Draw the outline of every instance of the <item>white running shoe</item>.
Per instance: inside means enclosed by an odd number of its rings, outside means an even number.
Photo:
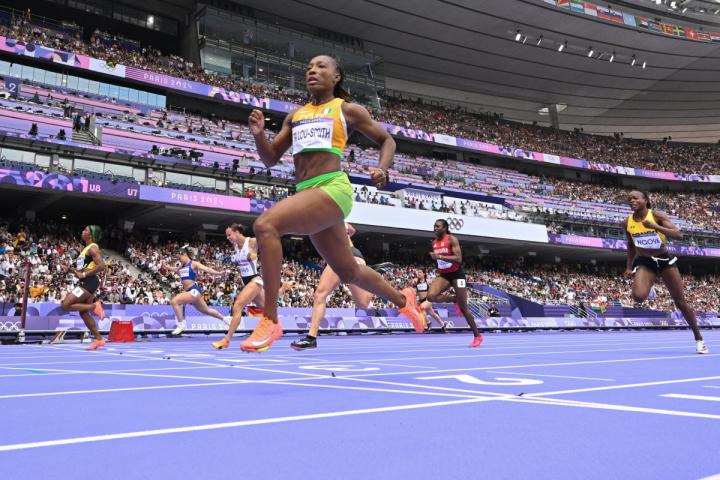
[[[230,326],[230,324],[232,320],[232,316],[227,315],[229,316],[224,316],[222,320],[227,326]]]
[[[171,333],[173,335],[179,335],[186,330],[186,322],[184,321],[180,321],[182,322],[177,322],[176,327]]]
[[[655,286],[652,286],[647,297],[647,300],[651,300],[655,299],[657,295],[657,290],[656,292]]]
[[[699,354],[708,354],[709,350],[706,344],[705,344],[704,340],[699,340],[697,341],[696,342],[696,353]]]

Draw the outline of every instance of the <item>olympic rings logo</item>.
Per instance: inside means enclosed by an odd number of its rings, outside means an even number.
[[[20,327],[20,323],[19,321],[17,322],[0,322],[0,331],[8,331],[6,332],[15,331],[19,331]]]
[[[462,229],[464,225],[464,220],[459,218],[450,217],[445,220],[449,223],[448,224],[449,228],[456,231]]]

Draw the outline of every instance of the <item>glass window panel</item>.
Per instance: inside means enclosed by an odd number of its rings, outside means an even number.
[[[7,148],[4,148],[0,150],[0,155],[8,160],[13,161],[20,161],[21,156],[22,152],[21,151]]]
[[[14,63],[10,66],[9,73],[10,75],[17,78],[21,78],[22,74],[22,65],[15,63]]]
[[[106,163],[105,166],[105,173],[110,173],[123,176],[129,177],[133,176],[133,167],[129,165],[122,165]]]
[[[67,88],[74,89],[72,90],[77,90],[78,88],[78,77],[72,76],[68,76],[67,79]]]
[[[139,182],[144,183],[146,178],[146,171],[145,169],[137,168],[133,168],[133,178]]]
[[[60,157],[58,167],[63,171],[67,172],[71,172],[73,167],[73,160],[72,158]]]
[[[88,88],[87,92],[95,94],[99,93],[99,88],[100,82],[91,80],[88,83]]]
[[[79,78],[78,79],[78,83],[77,90],[84,92],[88,92],[88,83],[89,83],[87,79]]]
[[[148,93],[143,91],[139,91],[138,101],[143,104],[148,104]]]
[[[138,102],[138,94],[139,92],[135,89],[129,89],[128,96],[128,100],[132,102]]]
[[[165,178],[167,183],[168,182],[185,185],[190,185],[191,177],[190,175],[183,174],[172,172],[166,172]]]
[[[55,73],[57,72],[51,72],[47,71],[49,72],[45,72],[45,83],[46,83],[50,85],[60,85],[60,76],[62,75]]]
[[[21,66],[20,71],[20,77],[27,80],[32,80],[34,72],[34,71],[33,67]]]
[[[101,83],[100,86],[99,90],[99,94],[103,96],[108,96],[109,92],[109,85],[105,83]]]
[[[193,176],[192,179],[192,185],[199,185],[203,187],[209,187],[214,188],[215,186],[215,179],[206,177],[197,176]]]
[[[104,169],[104,163],[82,159],[75,159],[74,166],[75,170],[80,169],[98,173],[103,173]]]
[[[35,157],[35,161],[36,165],[43,167],[49,167],[51,158],[49,155],[36,154]]]

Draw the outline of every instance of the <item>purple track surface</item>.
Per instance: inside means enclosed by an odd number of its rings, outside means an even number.
[[[233,478],[272,479],[603,479],[612,478],[693,480],[720,474],[720,354],[697,355],[690,331],[651,331],[488,334],[481,349],[468,349],[469,335],[372,335],[319,338],[319,349],[296,353],[287,347],[294,336],[287,335],[262,355],[239,352],[239,337],[225,352],[211,350],[212,337],[198,336],[111,345],[98,352],[86,352],[81,344],[0,346],[0,479],[176,479]],[[720,351],[720,332],[704,332],[711,352]]]

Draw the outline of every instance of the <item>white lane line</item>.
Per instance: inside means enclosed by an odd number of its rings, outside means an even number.
[[[27,376],[44,377],[49,375],[64,374],[106,375],[131,376],[136,376],[157,378],[180,379],[205,380],[212,381],[231,381],[235,379],[229,378],[205,377],[181,375],[168,375],[145,373],[130,371],[96,370],[66,370],[48,369],[48,373],[33,373],[21,376]],[[11,375],[7,377],[18,377],[22,375]],[[26,369],[17,369],[21,371]]]
[[[523,372],[512,372],[511,375],[528,376],[532,376],[553,378],[574,379],[587,380],[602,381],[613,382],[617,380],[613,379],[592,377],[565,376],[561,375],[535,374]],[[503,371],[497,371],[487,370],[487,373],[505,374],[509,374],[511,372]]]
[[[380,388],[362,387],[339,385],[315,384],[290,382],[286,381],[268,381],[263,383],[267,383],[275,385],[282,385],[299,386],[323,388],[328,388],[346,390],[364,391],[390,393],[395,393],[419,395],[450,397],[463,398],[490,399],[492,397],[478,395],[458,394],[434,392],[413,390],[407,390]],[[495,398],[499,395],[495,393],[492,398]],[[421,387],[417,385],[407,385],[414,387]],[[482,393],[480,392],[469,392],[472,393]]]
[[[616,349],[578,350],[562,350],[546,352],[537,352],[533,351],[529,352],[499,353],[484,355],[482,347],[471,354],[459,355],[395,357],[372,358],[371,361],[380,361],[384,362],[389,361],[432,360],[451,360],[467,358],[472,358],[480,360],[491,358],[500,357],[535,356],[549,355],[586,354],[613,352],[639,352],[647,350],[662,350],[666,349],[671,350],[684,349],[690,351],[686,346],[677,346],[677,342],[673,342],[673,346],[651,347],[644,348],[640,347]],[[357,363],[363,361],[356,358],[345,360],[332,360],[332,364],[339,363]],[[693,347],[692,352],[695,357],[709,358],[715,356],[720,356],[720,354],[695,355]],[[591,361],[583,363],[601,363],[602,361],[594,362]],[[462,350],[467,351],[469,350],[465,345]],[[428,351],[437,352],[437,349]]]
[[[536,405],[549,405],[571,407],[599,409],[617,411],[639,413],[647,413],[673,416],[703,418],[707,419],[720,420],[720,415],[695,412],[689,412],[683,411],[621,405],[592,402],[570,401],[560,399],[538,398],[528,398],[524,397],[501,398],[497,400],[521,403],[528,403]]]
[[[661,397],[696,400],[707,401],[720,402],[720,397],[716,396],[689,395],[685,394],[662,394]]]
[[[149,430],[69,438],[16,444],[0,445],[0,452],[65,445],[144,437],[181,433],[213,430],[298,421],[331,418],[378,413],[390,412],[484,402],[493,399],[483,398],[464,399],[425,403],[419,403],[385,407],[348,410],[311,414],[238,421]]]
[[[715,380],[720,379],[720,376],[712,376],[710,377],[700,377],[680,379],[649,382],[647,382],[599,387],[594,387],[586,388],[535,393],[526,395],[525,397],[540,397],[556,395],[561,395],[577,393],[581,393],[613,390],[642,387],[696,382],[710,380]]]
[[[438,367],[425,366],[421,365],[410,365],[400,364],[386,363],[369,360],[362,360],[356,363],[366,364],[397,367],[416,368],[423,368],[431,370],[436,370]]]
[[[478,371],[500,369],[531,368],[538,367],[584,365],[590,364],[594,365],[599,364],[637,362],[676,359],[684,359],[697,360],[703,358],[709,358],[713,356],[720,356],[717,354],[701,355],[691,354],[684,354],[686,355],[651,357],[644,357],[628,359],[594,360],[571,362],[563,362],[539,364],[528,364],[499,366],[479,367],[444,369],[439,369],[435,372],[453,372]],[[386,376],[410,374],[423,374],[427,371],[411,371],[409,372],[394,372],[352,375],[345,375],[343,378],[351,377],[356,378],[361,377]]]
[[[7,378],[30,377],[43,377],[61,375],[70,375],[84,373],[79,371],[70,371],[66,372],[61,372],[39,373],[13,374],[1,375],[0,374],[0,378]]]
[[[287,375],[299,375],[311,377],[321,377],[321,375],[313,374],[302,372],[290,372],[283,370],[279,370],[267,368],[260,368],[237,365],[229,365],[226,363],[221,364],[208,361],[202,361],[179,358],[172,358],[172,353],[169,353],[169,358],[162,358],[136,354],[131,354],[99,350],[95,353],[118,358],[123,357],[137,360],[125,360],[128,361],[136,361],[151,360],[171,362],[193,365],[208,366],[239,369],[244,370],[279,373]]]
[[[562,353],[578,353],[597,352],[620,351],[631,351],[661,349],[670,348],[687,348],[678,346],[679,341],[667,340],[666,341],[648,342],[643,342],[643,346],[638,346],[637,342],[628,342],[608,344],[604,343],[598,344],[588,344],[566,345],[562,344],[552,345],[548,345],[543,348],[574,347],[591,347],[593,346],[608,347],[623,345],[630,345],[634,348],[618,349],[574,350],[551,351],[549,352],[540,351],[524,352],[512,352],[481,355],[485,357],[525,355],[542,355]],[[326,352],[314,354],[306,354],[305,357],[318,356],[322,357],[340,355],[372,355],[378,352],[363,352],[349,347],[346,352]],[[412,354],[430,352],[437,352],[439,346],[432,344],[422,346],[426,347],[432,346],[435,348],[422,348],[407,350],[395,350],[387,346],[383,349],[382,353],[386,353],[390,350],[394,353],[407,353]],[[498,348],[491,346],[484,346],[478,351],[481,352],[495,350],[520,349],[536,348],[538,345],[529,344],[509,347]],[[459,342],[450,346],[443,346],[442,350],[457,351],[467,351],[467,344]],[[295,356],[291,354],[282,354],[273,356],[276,358],[291,358]],[[652,347],[644,346],[651,344],[663,344],[658,346]],[[438,358],[453,358],[451,357],[435,357]],[[386,357],[380,360],[387,360]]]
[[[428,385],[422,385],[413,383],[401,382],[395,382],[376,380],[342,377],[336,377],[341,380],[346,380],[376,384],[398,386],[442,391],[466,393],[478,395],[499,397],[503,397],[509,395],[505,393],[484,391],[478,390],[466,389]],[[288,383],[295,383],[291,379]]]
[[[711,388],[720,389],[720,386],[710,385],[706,385],[702,387],[707,388]]]
[[[9,366],[14,366],[18,367],[27,366],[40,366],[49,365],[72,364],[82,364],[113,363],[118,361],[116,360],[79,360],[77,361],[70,361],[48,362],[42,362],[16,363],[6,364]],[[124,360],[125,362],[152,361],[162,361],[162,358],[154,357],[148,357],[142,360],[136,360],[130,359]],[[88,355],[97,355],[97,352],[92,353],[88,352]],[[120,357],[131,357],[128,355],[123,355]],[[48,370],[44,368],[37,368],[39,369]]]
[[[187,384],[156,386],[131,387],[104,389],[82,390],[36,393],[18,394],[0,395],[0,400],[5,399],[39,397],[61,396],[70,395],[89,394],[133,391],[156,390],[165,389],[198,387],[250,383],[249,381],[239,380],[235,381]]]

